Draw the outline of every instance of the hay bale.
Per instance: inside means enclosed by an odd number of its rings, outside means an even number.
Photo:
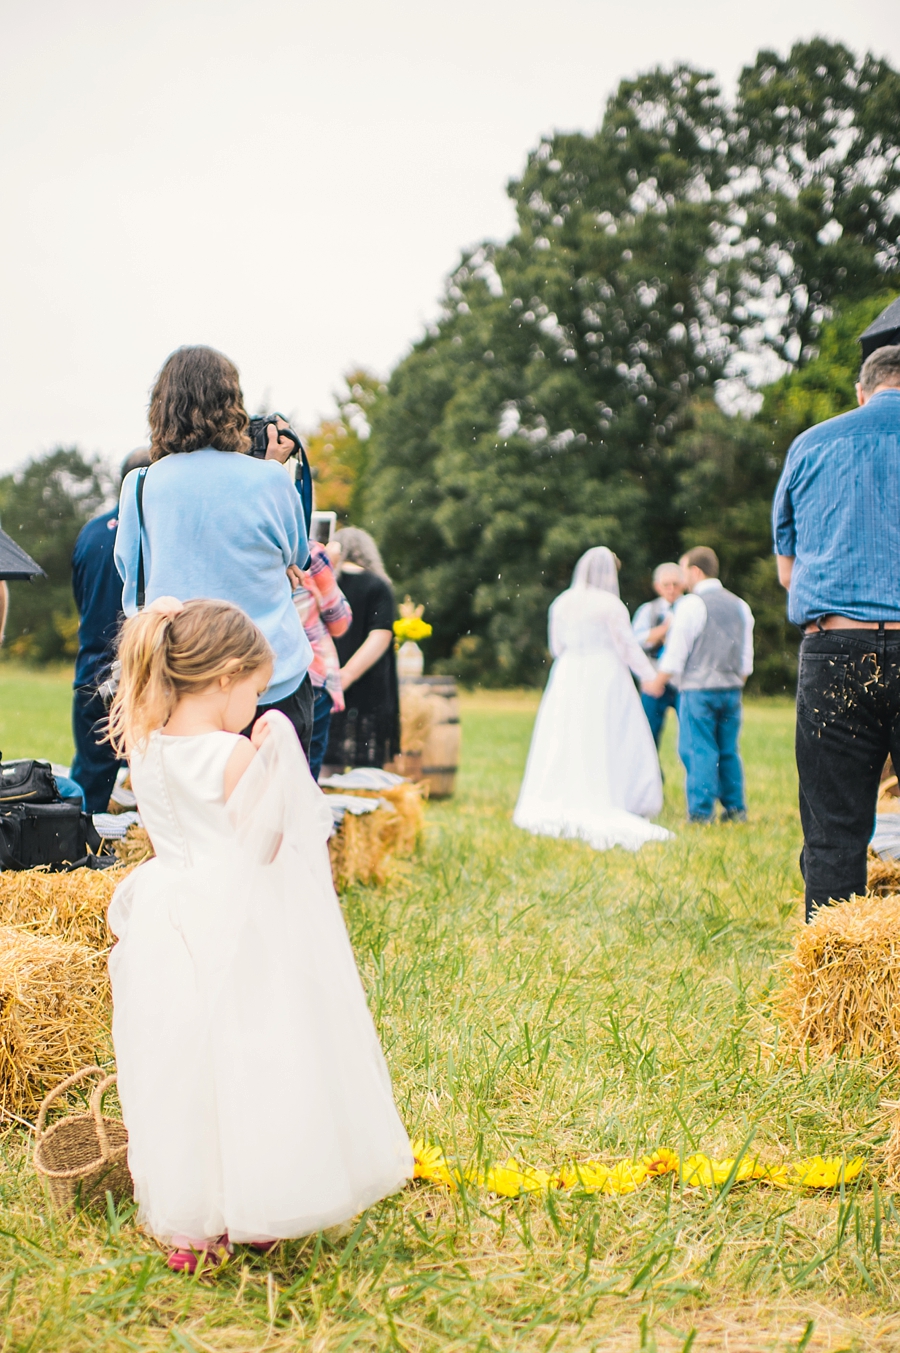
[[[391,788],[379,790],[377,794],[370,790],[341,790],[341,794],[365,798],[380,798],[391,804],[401,821],[396,826],[396,838],[392,847],[392,853],[401,856],[412,854],[418,845],[424,829],[424,799],[428,797],[428,782],[415,782],[405,781]]]
[[[346,812],[340,825],[328,842],[335,887],[340,888],[355,883],[383,883],[390,871],[390,858],[403,829],[401,817],[394,809],[380,808],[361,817]]]
[[[4,925],[0,929],[0,1106],[14,1113],[34,1113],[48,1089],[81,1067],[109,1059],[110,995],[105,955],[88,946]]]
[[[154,856],[154,852],[147,829],[133,824],[128,829],[124,838],[113,842],[113,848],[121,863],[129,869]]]
[[[855,1057],[870,1055],[883,1065],[893,1064],[900,1053],[900,896],[857,898],[819,909],[811,923],[798,932],[792,953],[786,961],[788,981],[774,1003],[789,1042],[798,1047],[807,1047],[824,1057],[843,1051]]]
[[[78,869],[68,872],[52,873],[43,868],[19,871],[0,871],[0,926],[10,926],[86,945],[97,950],[105,950],[114,940],[106,926],[106,911],[115,889],[127,871],[114,867],[107,870]]]
[[[900,860],[883,860],[870,849],[868,858],[867,879],[867,887],[870,894],[888,896],[900,892]]]

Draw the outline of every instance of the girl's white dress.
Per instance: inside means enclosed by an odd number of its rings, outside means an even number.
[[[403,1185],[414,1169],[409,1141],[395,1108],[389,1075],[364,994],[331,876],[326,846],[332,818],[287,719],[273,711],[268,738],[225,805],[222,775],[239,735],[217,732],[191,737],[150,736],[142,755],[131,757],[132,784],[156,854],[118,885],[108,913],[117,942],[110,956],[118,1085],[129,1142],[128,1156],[141,1220],[159,1239],[228,1237],[238,1243],[304,1235],[347,1220]]]
[[[671,839],[672,833],[646,820],[660,812],[664,800],[657,750],[629,669],[642,679],[651,678],[655,671],[632,632],[627,609],[619,597],[596,586],[571,587],[553,602],[549,616],[549,642],[554,661],[536,720],[523,782],[514,816],[515,824],[535,834],[582,839],[599,851],[618,845],[634,851],[647,842]]]

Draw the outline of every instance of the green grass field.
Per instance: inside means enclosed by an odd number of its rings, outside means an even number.
[[[787,702],[751,703],[744,738],[751,820],[747,827],[687,828],[671,726],[663,752],[668,792],[664,821],[679,832],[676,842],[630,855],[524,836],[510,824],[537,699],[529,694],[488,693],[464,699],[463,767],[456,799],[430,806],[423,854],[383,889],[354,889],[344,899],[349,928],[392,1070],[398,1103],[412,1135],[425,1134],[461,1162],[489,1163],[511,1154],[550,1168],[576,1155],[611,1160],[661,1147],[732,1157],[748,1144],[772,1163],[821,1152],[876,1156],[886,1131],[881,1101],[900,1098],[897,1078],[849,1061],[805,1066],[781,1051],[767,1004],[801,914],[791,708]],[[21,1353],[123,1350],[466,1350],[819,1350],[900,1348],[900,1211],[868,1174],[842,1196],[803,1196],[754,1184],[710,1191],[682,1188],[669,1176],[623,1198],[554,1193],[504,1201],[478,1191],[416,1186],[372,1210],[337,1249],[319,1240],[285,1244],[266,1259],[239,1257],[209,1284],[170,1275],[129,1214],[63,1223],[53,1217],[30,1170],[21,1128],[3,1136],[0,1175],[0,1347]],[[0,675],[0,721],[5,755],[30,751],[68,761],[65,677],[36,677],[5,668]]]

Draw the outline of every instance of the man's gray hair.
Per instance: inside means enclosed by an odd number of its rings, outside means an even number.
[[[863,364],[860,372],[859,381],[863,393],[868,396],[880,386],[900,387],[900,345],[886,345],[877,349],[868,356]]]
[[[683,582],[683,572],[679,564],[675,562],[665,562],[660,564],[654,569],[653,576],[653,581],[654,585],[661,583],[667,574],[677,578]]]
[[[343,527],[336,532],[334,538],[341,546],[340,562],[354,564],[391,582],[387,574],[377,545],[371,535],[363,529],[354,527]]]

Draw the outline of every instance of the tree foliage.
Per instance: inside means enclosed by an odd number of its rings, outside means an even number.
[[[384,387],[378,377],[363,369],[353,369],[345,376],[343,388],[334,395],[338,411],[337,417],[323,420],[304,438],[315,481],[315,503],[317,510],[335,510],[341,523],[345,523],[360,512],[359,493],[365,477],[367,442],[370,431],[368,416]]]
[[[7,650],[13,655],[33,661],[51,661],[76,654],[78,618],[71,589],[71,555],[78,532],[111,498],[113,486],[107,470],[100,462],[87,459],[76,447],[58,448],[29,462],[19,474],[0,476],[0,520],[5,531],[42,566],[47,576],[27,582],[10,582],[10,607],[7,628]]]
[[[449,278],[439,320],[400,363],[370,413],[372,433],[357,519],[372,529],[400,586],[426,603],[436,632],[430,653],[461,675],[500,682],[536,680],[546,662],[545,611],[585,547],[606,542],[623,559],[622,592],[632,604],[646,595],[651,567],[715,525],[703,504],[728,497],[728,531],[722,530],[737,584],[767,577],[768,495],[786,445],[754,422],[726,418],[718,406],[753,408],[752,381],[810,365],[824,323],[834,311],[884,288],[899,266],[896,225],[900,201],[900,77],[885,63],[820,39],[796,45],[786,60],[765,51],[741,74],[735,103],[729,106],[711,75],[682,66],[622,82],[596,135],[560,134],[541,142],[510,189],[519,222],[510,240],[469,250]]]

